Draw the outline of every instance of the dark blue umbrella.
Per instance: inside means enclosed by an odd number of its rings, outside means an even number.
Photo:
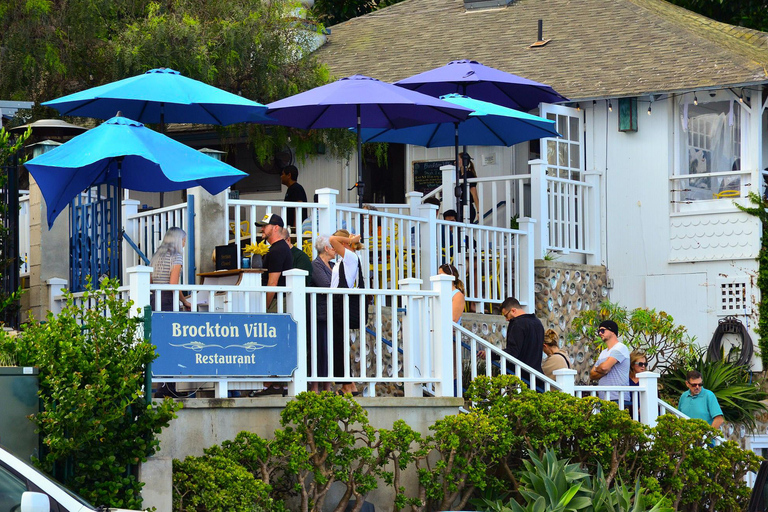
[[[511,146],[520,142],[547,137],[560,137],[553,121],[491,103],[477,100],[457,94],[440,96],[445,101],[474,110],[467,119],[461,122],[452,122],[424,125],[399,129],[379,129],[371,128],[362,130],[362,138],[364,142],[378,142],[401,143],[429,147],[458,146],[456,136],[458,128],[458,141],[464,145],[499,146]]]
[[[444,66],[427,71],[396,82],[396,85],[437,97],[448,94],[457,93],[517,110],[528,111],[535,108],[541,103],[557,103],[569,100],[557,92],[550,86],[490,67],[473,60],[455,60]]]
[[[165,192],[201,186],[214,196],[248,174],[146,127],[141,123],[122,117],[115,117],[46,153],[28,161],[25,165],[38,184],[46,203],[49,229],[60,212],[78,195],[96,184],[113,183],[118,185],[118,198],[122,188],[148,192]]]
[[[467,118],[472,110],[361,75],[354,75],[269,104],[267,113],[276,124],[306,129],[327,128],[357,128],[358,172],[358,199],[361,207],[364,188],[362,174],[361,128],[401,128],[431,123],[460,121]]]
[[[263,120],[266,106],[182,75],[177,71],[167,68],[151,69],[140,75],[99,86],[43,103],[59,111],[61,115],[110,119],[119,111],[128,118],[144,123],[160,123],[162,133],[164,123],[188,123],[225,125],[247,122],[257,122]]]

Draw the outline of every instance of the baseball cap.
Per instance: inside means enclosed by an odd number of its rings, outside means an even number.
[[[254,223],[258,226],[275,225],[280,227],[284,227],[284,223],[282,218],[275,214],[266,214],[261,221],[257,221]]]

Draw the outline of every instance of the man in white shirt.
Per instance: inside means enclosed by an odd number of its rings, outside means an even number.
[[[630,354],[628,348],[618,340],[619,330],[618,325],[613,320],[606,320],[600,323],[598,331],[599,336],[606,343],[606,349],[601,352],[594,367],[590,371],[590,379],[599,380],[599,385],[612,386],[629,386]],[[618,401],[618,392],[609,393],[611,401]]]

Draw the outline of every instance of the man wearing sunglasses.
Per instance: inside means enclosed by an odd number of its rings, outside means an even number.
[[[600,353],[596,364],[590,371],[590,379],[598,380],[600,385],[609,386],[628,386],[630,365],[630,354],[628,348],[618,340],[619,330],[617,323],[611,320],[605,320],[599,324],[598,334],[607,347]],[[618,401],[620,393],[613,391],[607,399],[614,401]]]
[[[693,370],[688,372],[686,380],[686,385],[689,390],[683,393],[680,398],[678,406],[679,410],[691,418],[702,419],[715,428],[719,428],[722,424],[724,420],[723,414],[716,397],[714,393],[707,389],[703,388],[703,379],[700,372]]]

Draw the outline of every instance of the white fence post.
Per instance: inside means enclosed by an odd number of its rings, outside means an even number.
[[[602,173],[595,171],[584,173],[586,184],[591,186],[588,189],[588,195],[585,199],[588,203],[588,218],[583,220],[583,228],[587,230],[587,244],[588,242],[587,264],[592,265],[602,265],[602,254],[601,227],[602,223],[601,216],[601,204],[602,198],[601,183]]]
[[[56,301],[54,297],[60,296],[68,285],[68,281],[66,279],[58,278],[51,278],[46,281],[49,288],[49,309],[53,314],[58,315],[62,309],[60,301]]]
[[[294,269],[283,272],[286,279],[286,287],[289,291],[287,295],[287,311],[297,323],[297,368],[291,381],[288,386],[288,392],[291,397],[307,390],[307,326],[308,312],[306,306],[306,282],[307,270]]]
[[[339,191],[331,188],[324,188],[316,190],[318,197],[318,204],[327,205],[327,208],[320,208],[318,211],[318,228],[319,234],[329,236],[333,234],[336,230],[336,208]]]
[[[575,394],[575,379],[578,371],[571,369],[565,368],[563,369],[554,370],[553,374],[557,383],[560,387],[562,392],[574,396]]]
[[[422,205],[422,198],[424,194],[422,192],[412,191],[406,194],[406,201],[409,206],[409,215],[414,217],[419,216],[419,210]]]
[[[438,262],[440,255],[438,251],[438,236],[436,219],[437,209],[435,205],[429,204],[421,204],[416,215],[426,220],[427,224],[421,228],[420,232],[421,236],[420,245],[421,271],[421,276],[431,276],[437,274]],[[426,281],[423,285],[426,287]]]
[[[640,419],[643,423],[652,427],[656,426],[659,411],[658,394],[658,382],[659,374],[649,371],[637,374],[639,382],[639,391]]]
[[[122,202],[122,218],[124,233],[135,243],[137,243],[137,233],[135,216],[138,212],[138,207],[140,203],[138,200],[124,199]],[[127,273],[127,269],[133,266],[135,262],[142,263],[135,252],[133,248],[129,245],[127,241],[121,238],[122,242],[122,268],[125,269],[126,274],[123,278],[126,283]]]
[[[545,161],[540,159],[529,161],[531,179],[531,217],[536,220],[538,224],[535,229],[534,246],[534,250],[535,258],[543,258],[549,246],[549,223],[550,225],[546,172],[547,167]]]
[[[455,194],[456,172],[455,165],[446,165],[440,167],[442,174],[442,210],[443,212],[449,209],[453,209],[457,212],[459,208]]]
[[[527,306],[527,313],[535,313],[535,289],[534,285],[535,273],[535,258],[534,247],[536,244],[536,231],[537,219],[521,218],[519,221],[519,229],[526,234],[518,236],[519,249],[518,247],[519,261],[517,267],[517,275],[516,275],[518,299],[522,304]]]
[[[399,288],[406,293],[405,300],[405,314],[402,319],[403,341],[403,360],[404,378],[425,377],[431,377],[429,370],[429,359],[421,357],[421,349],[425,344],[419,335],[422,320],[417,300],[409,292],[419,291],[423,281],[413,278],[407,278],[398,281]],[[423,382],[404,382],[404,397],[423,397]]]
[[[129,300],[133,301],[134,306],[131,311],[131,316],[139,316],[143,315],[144,306],[150,305],[150,278],[153,268],[148,266],[140,265],[128,268],[126,271],[129,281]]]
[[[434,275],[430,277],[433,290],[439,292],[432,309],[432,317],[434,338],[433,339],[433,350],[434,358],[433,367],[439,380],[435,390],[435,396],[454,396],[454,365],[452,303],[452,290],[453,276],[444,275]]]

